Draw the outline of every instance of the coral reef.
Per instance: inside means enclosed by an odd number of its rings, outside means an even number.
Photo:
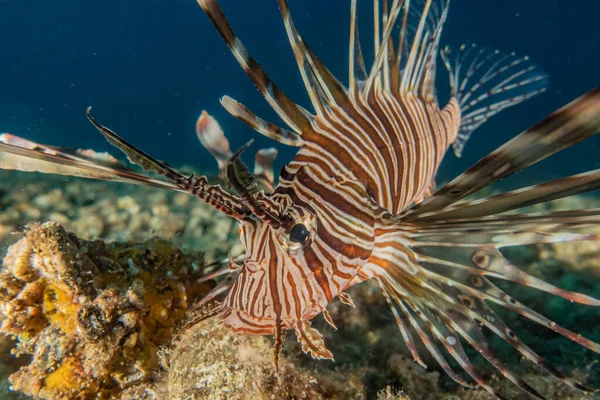
[[[199,276],[202,259],[201,253],[187,255],[163,241],[154,240],[142,246],[113,244],[107,245],[98,241],[86,242],[67,232],[56,222],[32,224],[25,229],[23,238],[9,248],[0,273],[0,307],[3,319],[0,331],[18,340],[13,352],[17,356],[30,356],[31,361],[10,377],[12,389],[44,399],[70,399],[109,398],[153,378],[160,366],[159,348],[169,344],[176,328],[185,318],[187,307],[211,288],[196,282]]]

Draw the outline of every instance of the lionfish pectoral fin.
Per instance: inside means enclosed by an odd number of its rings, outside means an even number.
[[[328,359],[334,361],[333,355],[325,346],[322,334],[316,329],[311,326],[311,321],[302,319],[295,322],[294,327],[298,341],[301,345],[304,353],[309,354],[315,359]]]
[[[405,239],[403,250],[420,270],[416,276],[400,275],[407,267],[389,264],[370,266],[370,275],[375,277],[383,291],[410,351],[417,360],[416,349],[407,327],[412,325],[424,344],[440,365],[453,379],[460,383],[432,341],[432,337],[436,338],[467,373],[490,393],[499,396],[474,368],[463,351],[460,342],[461,338],[474,348],[508,379],[534,397],[544,398],[502,363],[492,350],[479,328],[483,326],[512,346],[524,356],[567,385],[580,390],[589,391],[584,385],[565,375],[521,341],[486,302],[492,302],[517,313],[599,354],[600,345],[559,325],[521,303],[493,284],[487,277],[498,278],[539,289],[575,302],[591,305],[600,306],[600,301],[592,297],[558,288],[526,273],[508,261],[498,250],[502,247],[561,241],[600,240],[599,236],[574,233],[600,218],[600,210],[588,210],[585,216],[573,216],[574,212],[556,212],[543,215],[529,214],[503,215],[486,219],[461,220],[455,223],[449,222],[425,223],[416,228]],[[408,284],[418,278],[418,284]]]
[[[469,359],[461,344],[462,338],[473,347],[508,379],[527,392],[535,397],[544,399],[539,393],[507,368],[497,357],[480,331],[478,322],[482,316],[473,317],[458,300],[452,299],[446,290],[452,287],[430,282],[426,282],[418,297],[406,293],[402,285],[393,276],[393,267],[387,267],[382,269],[375,267],[373,272],[391,308],[409,350],[417,362],[425,367],[418,354],[413,337],[410,333],[409,327],[416,331],[423,344],[440,366],[453,380],[462,385],[468,387],[472,386],[456,373],[449,365],[438,345],[441,344],[467,374],[484,389],[497,398],[503,398],[480,373]],[[461,293],[457,291],[459,298],[466,299]],[[475,302],[469,297],[469,301]]]
[[[444,63],[450,75],[451,96],[457,100],[460,106],[461,114],[461,120],[456,139],[452,145],[456,156],[460,157],[466,143],[472,132],[494,115],[507,108],[520,103],[546,90],[548,83],[548,76],[534,64],[530,62],[529,57],[518,57],[514,53],[504,54],[497,50],[485,48],[479,48],[474,44],[461,46],[458,50],[453,51],[447,45],[441,52]]]
[[[510,191],[475,200],[462,200],[442,210],[428,214],[424,214],[419,217],[420,221],[443,219],[447,220],[489,216],[562,198],[594,190],[600,188],[600,169],[590,171]]]
[[[417,333],[423,344],[445,372],[455,381],[463,386],[472,386],[459,376],[449,365],[434,339],[434,337],[445,346],[453,337],[457,343],[459,341],[453,336],[449,336],[440,338],[440,329],[436,328],[431,320],[429,320],[423,310],[427,310],[426,306],[420,304],[419,298],[412,300],[410,295],[394,277],[393,271],[386,271],[386,266],[374,274],[377,276],[376,280],[393,314],[409,351],[417,363],[425,369],[427,369],[427,365],[422,360],[417,350],[413,337],[409,328],[412,327]]]
[[[425,187],[421,193],[417,195],[414,201],[415,204],[417,204],[429,197],[435,190],[436,187],[435,176],[431,181],[428,186]]]
[[[62,149],[37,143],[17,136],[5,133],[0,136],[0,169],[13,170],[70,176],[144,185],[163,188],[171,190],[180,190],[178,186],[172,183],[148,177],[135,173],[123,166],[113,157],[106,153],[97,153],[91,150],[76,150]]]

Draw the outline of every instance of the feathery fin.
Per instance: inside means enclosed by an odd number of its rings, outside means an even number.
[[[518,57],[514,53],[504,54],[499,51],[485,48],[480,49],[474,44],[461,46],[456,52],[447,46],[441,51],[442,58],[450,76],[451,96],[457,99],[461,108],[461,123],[457,138],[452,145],[456,156],[460,157],[466,143],[472,132],[494,115],[507,108],[520,103],[546,90],[548,83],[548,76],[527,57]],[[455,53],[454,62],[450,59]]]
[[[316,359],[328,359],[333,361],[334,359],[332,354],[325,346],[322,335],[319,331],[311,327],[311,322],[304,319],[302,319],[294,323],[294,327],[298,341],[302,345],[302,349],[305,354],[309,354]]]

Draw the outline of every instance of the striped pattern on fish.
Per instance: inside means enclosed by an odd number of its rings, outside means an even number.
[[[448,104],[440,110],[434,91],[435,62],[442,25],[447,16],[448,2],[425,1],[412,43],[400,41],[396,57],[390,49],[394,47],[390,35],[394,22],[405,8],[400,37],[408,37],[409,1],[384,2],[381,41],[376,10],[375,62],[362,83],[356,79],[358,45],[356,19],[356,0],[351,3],[350,81],[347,89],[326,69],[296,31],[285,0],[278,0],[287,33],[315,114],[293,104],[267,76],[233,32],[215,0],[198,0],[254,83],[292,131],[276,128],[267,132],[263,122],[257,131],[277,140],[277,132],[287,132],[282,144],[295,134],[294,144],[301,143],[297,155],[282,173],[274,194],[290,196],[285,202],[308,209],[316,219],[315,236],[329,240],[321,258],[310,263],[310,255],[322,244],[313,238],[299,255],[282,250],[274,253],[275,233],[265,231],[254,245],[270,249],[259,272],[272,276],[274,255],[278,266],[294,265],[308,273],[322,270],[324,275],[293,276],[288,285],[280,271],[270,291],[251,293],[247,301],[273,300],[273,313],[261,313],[260,319],[273,321],[277,340],[280,334],[278,324],[287,328],[296,324],[283,309],[280,300],[312,309],[306,320],[319,313],[323,293],[326,300],[355,284],[371,279],[378,282],[394,313],[403,336],[416,360],[422,364],[408,327],[412,327],[439,364],[457,383],[468,384],[450,368],[434,339],[440,340],[460,366],[480,385],[496,396],[500,396],[473,366],[460,346],[461,337],[474,347],[508,379],[533,396],[542,397],[534,389],[506,368],[489,348],[475,321],[483,320],[487,327],[557,378],[584,391],[584,387],[556,370],[520,341],[484,301],[498,302],[597,352],[598,346],[547,320],[510,298],[487,279],[482,260],[494,257],[490,275],[532,286],[585,304],[600,305],[597,299],[556,288],[515,268],[498,252],[499,247],[569,240],[597,240],[596,236],[572,234],[568,231],[587,225],[567,214],[563,225],[559,214],[543,216],[551,223],[526,223],[515,233],[521,221],[494,216],[498,213],[593,188],[598,182],[593,174],[539,185],[476,202],[464,201],[452,207],[456,201],[561,149],[561,136],[569,146],[599,130],[598,95],[593,92],[541,122],[489,156],[439,192],[432,195],[435,174],[450,144],[459,156],[471,132],[499,111],[544,91],[546,77],[523,57],[497,55],[498,51],[461,47],[453,67],[449,48],[443,51],[444,62],[450,73],[452,96]],[[342,245],[361,240],[368,210],[362,216],[353,211],[363,195],[369,198],[374,231],[372,253],[340,282],[342,286],[331,287],[338,269],[329,265],[344,265],[341,259],[353,253]],[[233,304],[223,303],[240,314],[225,323],[241,332],[252,311],[243,301]],[[444,259],[445,254],[427,254],[437,246],[442,249],[468,249],[471,259]],[[244,110],[242,121],[263,121],[256,117],[248,118],[250,110],[229,99],[229,112],[238,117]],[[298,290],[313,289],[315,281],[320,285],[312,305],[297,296]],[[344,229],[328,221],[323,212],[353,221]],[[229,296],[240,300],[246,281],[234,283]],[[427,242],[431,222],[441,225],[435,242]],[[355,192],[328,191],[333,185],[357,188]],[[463,230],[451,228],[453,217],[464,224]],[[459,220],[457,208],[463,208],[465,221]],[[325,348],[320,336],[315,340],[317,348]],[[473,188],[460,185],[473,177]],[[307,338],[297,331],[298,340],[305,345]],[[566,120],[555,120],[561,114],[573,114]],[[553,143],[552,149],[544,149],[544,143]],[[497,226],[507,222],[508,230]],[[460,73],[464,61],[466,73]],[[317,351],[316,358],[326,355]]]

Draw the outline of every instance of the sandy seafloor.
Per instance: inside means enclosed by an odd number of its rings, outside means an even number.
[[[324,335],[325,342],[336,358],[336,362],[311,360],[302,353],[291,333],[284,347],[283,379],[290,379],[285,383],[262,384],[273,380],[270,339],[237,337],[210,322],[203,329],[181,343],[173,354],[180,354],[170,362],[170,370],[155,382],[148,382],[147,386],[166,385],[155,393],[170,393],[172,398],[253,398],[258,395],[273,398],[285,397],[283,393],[295,398],[357,398],[463,399],[491,398],[482,391],[462,389],[434,367],[435,362],[427,358],[430,368],[427,372],[411,361],[391,313],[377,289],[368,284],[350,290],[357,309],[344,306],[336,299],[328,308],[338,328],[337,333],[319,318],[314,324]],[[0,171],[0,248],[3,255],[8,245],[19,240],[21,228],[30,222],[55,220],[80,239],[99,239],[109,242],[144,242],[155,236],[167,240],[186,252],[203,251],[209,261],[242,251],[233,222],[190,196],[145,187],[52,176]],[[575,245],[538,246],[512,250],[507,255],[528,271],[564,288],[578,290],[591,295],[600,295],[600,245],[594,242]],[[502,310],[496,310],[527,344],[561,369],[587,382],[593,387],[600,387],[600,357],[543,328]],[[600,312],[592,307],[573,304],[533,290],[516,288],[512,285],[502,285],[516,298],[557,322],[593,340],[600,341]],[[499,340],[491,339],[493,345],[509,366],[551,399],[600,398],[598,394],[585,397],[554,380]],[[18,397],[7,391],[6,375],[16,367],[9,354],[10,342],[3,342],[1,399]],[[600,201],[590,197],[580,197],[558,202],[557,207],[574,208],[600,207]],[[527,397],[501,378],[491,380],[509,398],[521,399]],[[476,364],[482,366],[486,363],[477,359]],[[228,379],[219,380],[224,372]]]

